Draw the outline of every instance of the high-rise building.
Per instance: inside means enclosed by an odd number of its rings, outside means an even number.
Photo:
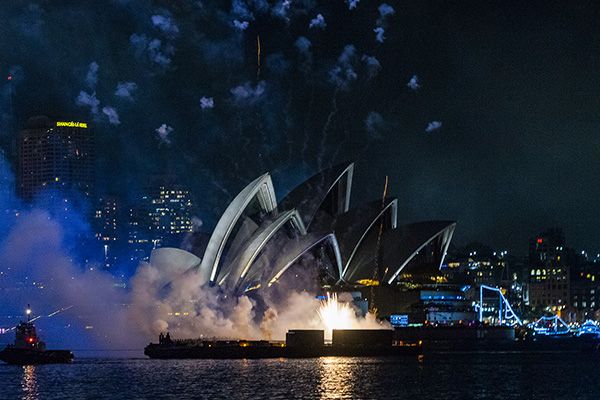
[[[164,246],[179,246],[185,235],[193,231],[192,215],[194,205],[189,190],[167,178],[161,177],[155,179],[144,195],[140,197],[135,206],[130,208],[129,215],[129,235],[128,239],[132,254],[137,254],[136,258],[143,259],[147,258],[151,249]]]
[[[103,242],[113,242],[118,240],[118,203],[115,197],[106,196],[98,199],[98,205],[96,208],[94,217],[96,229],[95,235],[97,239]]]
[[[44,189],[58,189],[62,191],[76,191],[88,197],[93,192],[94,174],[94,137],[86,122],[65,121],[53,119],[43,116],[31,117],[19,134],[18,145],[19,160],[18,165],[18,193],[24,200],[31,201]]]
[[[600,272],[598,268],[598,264],[592,261],[586,261],[581,257],[580,262],[572,269],[570,286],[571,290],[570,294],[571,304],[571,309],[575,319],[582,321],[586,319],[596,319],[597,313],[600,309]]]
[[[116,252],[117,242],[119,238],[119,232],[121,216],[119,215],[120,209],[120,205],[116,198],[111,196],[106,196],[98,199],[98,203],[94,215],[95,237],[101,242],[102,246],[104,265],[105,268],[111,268],[117,261]]]
[[[550,229],[530,240],[529,249],[529,304],[534,307],[554,312],[560,312],[569,306],[570,298],[570,263],[573,259],[572,250],[566,247],[563,233],[561,229]]]
[[[172,236],[178,236],[192,231],[191,209],[193,205],[189,191],[181,186],[173,184],[162,184],[151,194],[149,211],[150,225],[151,229],[158,233],[161,237]]]

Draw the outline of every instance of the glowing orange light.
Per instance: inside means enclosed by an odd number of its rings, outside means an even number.
[[[321,305],[317,312],[321,320],[326,327],[328,332],[332,332],[333,329],[348,329],[352,328],[356,318],[355,312],[350,305],[346,303],[338,302],[337,295],[336,293],[330,294],[328,293],[326,300],[321,301]]]

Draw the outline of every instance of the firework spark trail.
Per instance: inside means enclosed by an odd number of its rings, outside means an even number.
[[[287,139],[288,155],[288,161],[292,162],[292,158],[294,151],[294,137],[293,130],[289,128],[293,124],[290,116],[291,114],[291,109],[293,94],[293,89],[291,85],[288,92],[288,100],[285,107],[285,122],[284,122]]]
[[[302,163],[306,166],[306,152],[308,149],[310,139],[308,131],[307,126],[311,119],[309,118],[312,112],[314,101],[315,88],[314,83],[311,87],[311,93],[305,120],[304,123],[304,138],[303,145],[301,151],[301,155]]]
[[[41,315],[31,319],[29,322],[33,322],[39,319],[44,318],[49,318],[54,316],[60,313],[68,310],[74,307],[71,304],[70,306],[64,307],[57,310],[47,315]],[[14,326],[9,329],[3,330],[5,331],[0,332],[0,334],[4,334],[14,330],[16,329],[16,326]]]
[[[260,79],[261,65],[261,45],[260,36],[257,34],[257,79],[258,80]]]
[[[339,154],[342,149],[343,149],[347,142],[347,138],[345,137],[336,147],[336,149],[332,156],[330,157],[330,161],[329,166],[331,167],[336,164],[336,161]]]
[[[333,329],[347,329],[352,328],[356,316],[354,311],[349,304],[339,302],[336,293],[327,293],[327,298],[321,301],[321,304],[317,312],[321,320],[328,330],[328,334],[332,332]]]
[[[318,159],[318,171],[321,171],[323,166],[323,158],[325,155],[325,147],[327,142],[328,134],[329,129],[334,116],[336,115],[338,110],[337,103],[337,96],[339,92],[339,88],[336,88],[333,95],[332,100],[332,109],[327,118],[321,133],[321,140],[319,148]]]

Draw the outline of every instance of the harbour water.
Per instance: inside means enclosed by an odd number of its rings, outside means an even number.
[[[328,357],[312,359],[214,360],[152,360],[141,358],[79,358],[71,365],[14,366],[0,364],[0,399],[247,399],[448,399],[600,399],[600,357],[596,354],[566,354],[472,353],[425,356],[421,359],[363,358]]]

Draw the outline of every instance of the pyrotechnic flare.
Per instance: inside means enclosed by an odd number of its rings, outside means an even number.
[[[331,335],[333,329],[351,329],[356,318],[355,312],[349,304],[339,302],[335,293],[331,294],[328,293],[326,300],[321,301],[321,305],[318,311],[318,315],[325,326],[328,335]]]
[[[257,79],[261,78],[260,77],[261,63],[261,46],[260,37],[257,33]]]

